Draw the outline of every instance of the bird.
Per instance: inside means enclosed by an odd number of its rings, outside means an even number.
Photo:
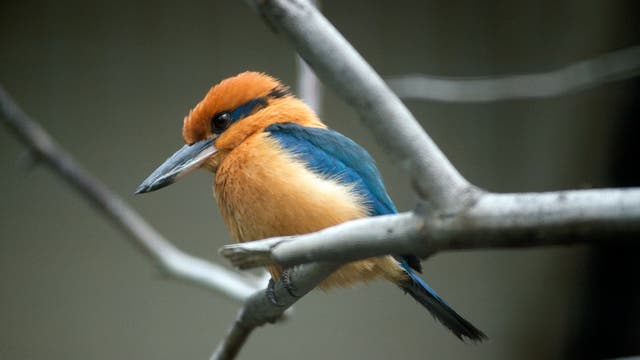
[[[291,89],[272,76],[259,72],[247,71],[226,79],[211,87],[204,97],[184,118],[182,132],[185,145],[170,157],[144,180],[136,190],[137,194],[150,192],[170,185],[196,169],[206,169],[213,173],[213,191],[220,213],[234,241],[244,242],[279,236],[305,234],[359,218],[398,213],[388,194],[374,160],[365,149],[349,138],[325,125],[314,111],[292,93]],[[378,279],[388,280],[410,295],[461,340],[482,341],[487,339],[486,335],[461,316],[417,274],[422,272],[420,260],[414,255],[398,254],[365,259],[345,264],[318,285],[323,291]],[[288,278],[287,270],[272,264],[266,268],[274,279]]]

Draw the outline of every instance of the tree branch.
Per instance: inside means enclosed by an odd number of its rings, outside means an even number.
[[[248,243],[224,246],[220,252],[236,266],[246,268],[276,263],[286,266],[315,261],[338,261],[345,262],[390,254],[416,254],[424,258],[438,251],[497,248],[513,248],[556,245],[566,245],[595,241],[609,241],[640,235],[640,188],[566,191],[541,193],[504,194],[485,193],[458,213],[444,215],[424,206],[413,212],[355,220],[313,233],[297,236],[279,237]]]
[[[422,198],[430,200],[435,206],[442,210],[456,209],[474,192],[474,188],[462,177],[418,123],[405,106],[380,77],[362,57],[322,15],[319,11],[305,0],[272,0],[268,1],[248,0],[251,6],[259,11],[272,27],[286,36],[298,52],[323,80],[326,85],[330,87],[357,111],[363,120],[373,132],[377,139],[402,166],[410,171],[415,189]]]
[[[296,56],[296,60],[298,71],[298,91],[301,99],[319,115],[321,115],[322,107],[322,86],[312,69],[309,66],[300,56]]]
[[[574,63],[556,70],[541,73],[499,76],[498,77],[452,78],[416,74],[392,77],[387,78],[387,82],[400,98],[415,100],[428,100],[448,102],[470,102],[477,103],[526,98],[548,98],[577,92],[598,86],[613,81],[631,78],[640,74],[640,46],[635,46],[609,53],[590,59]]]
[[[322,108],[322,85],[317,77],[311,68],[300,56],[296,55],[296,62],[298,74],[298,92],[301,99],[319,115],[321,116]],[[310,3],[314,6],[319,9],[320,4],[319,1],[314,0],[310,0]]]
[[[305,0],[248,0],[249,4],[260,13],[272,28],[283,33],[317,74],[359,113],[382,145],[410,171],[414,187],[425,202],[414,212],[357,220],[311,234],[276,238],[224,247],[221,252],[241,268],[276,263],[288,265],[310,262],[302,268],[333,264],[333,268],[321,273],[316,284],[339,265],[322,261],[350,261],[378,255],[415,253],[424,257],[436,251],[448,249],[527,246],[561,244],[592,239],[598,234],[640,233],[640,190],[601,190],[532,194],[491,194],[479,190],[464,179],[419,125],[407,109],[359,54],[315,8]],[[216,352],[214,358],[234,357],[254,327],[265,322],[264,313],[273,310],[247,304]],[[265,294],[257,294],[250,301],[258,303],[267,301]],[[297,282],[308,284],[310,274],[301,274]],[[258,316],[264,320],[256,324],[242,319]],[[567,241],[566,236],[577,235],[576,240]]]
[[[237,354],[248,337],[255,328],[265,324],[274,322],[280,318],[288,308],[314,288],[323,280],[340,266],[340,263],[332,262],[317,262],[319,263],[306,264],[296,268],[292,275],[291,281],[296,287],[294,296],[286,289],[280,281],[276,282],[274,288],[274,294],[280,305],[273,304],[268,298],[265,290],[256,293],[248,299],[234,322],[227,335],[218,346],[211,358],[213,360],[233,359]]]
[[[3,122],[20,140],[55,172],[77,190],[126,234],[131,241],[151,259],[160,270],[173,277],[223,294],[230,298],[241,301],[246,299],[264,285],[220,266],[182,252],[169,242],[150,225],[132,208],[125,203],[121,198],[92,176],[83,168],[48,135],[44,129],[19,108],[0,84],[0,112]]]
[[[351,261],[375,256],[391,254],[409,254],[414,250],[413,241],[422,241],[425,222],[422,217],[412,212],[398,214],[365,218],[350,221],[316,232],[302,235],[277,237],[239,244],[224,245],[219,252],[238,268],[245,269],[276,263],[285,266],[316,261]]]

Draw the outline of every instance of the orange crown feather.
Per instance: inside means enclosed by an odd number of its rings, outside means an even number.
[[[253,99],[267,96],[267,95],[275,90],[286,92],[288,88],[276,79],[264,73],[247,71],[226,79],[211,88],[200,103],[184,118],[183,133],[183,140],[188,144],[205,139],[211,131],[210,119],[219,112],[231,110]]]

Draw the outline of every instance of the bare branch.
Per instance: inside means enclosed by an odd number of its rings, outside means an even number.
[[[322,107],[322,86],[319,80],[311,68],[300,56],[296,56],[296,62],[298,73],[298,92],[301,99],[319,115],[321,115]],[[314,6],[319,9],[319,1],[311,0],[310,3]]]
[[[274,288],[274,294],[280,305],[273,304],[268,298],[265,290],[256,293],[248,299],[233,324],[227,335],[218,346],[210,360],[233,359],[237,354],[252,331],[257,327],[277,321],[289,307],[314,288],[323,280],[340,266],[340,263],[320,262],[298,266],[293,273],[291,280],[296,288],[293,296],[283,285],[280,281],[276,282]]]
[[[456,217],[442,219],[442,224],[436,225],[427,224],[427,229],[432,227],[437,230],[432,233],[433,240],[426,250],[431,251],[463,249],[527,247],[536,246],[565,245],[595,241],[607,241],[640,235],[640,188],[628,188],[626,189],[597,189],[536,193],[494,194],[490,193],[483,196],[465,212]]]
[[[364,218],[344,223],[316,232],[303,235],[278,237],[239,244],[226,245],[220,249],[220,253],[232,262],[234,266],[244,269],[276,263],[285,266],[315,261],[348,261],[386,254],[403,254],[412,253],[414,246],[413,241],[422,241],[425,223],[423,217],[410,212],[392,215]]]
[[[339,95],[355,108],[383,145],[410,171],[414,185],[422,199],[428,200],[432,208],[423,207],[414,212],[358,220],[306,235],[274,238],[261,241],[225,246],[221,252],[241,268],[276,263],[288,265],[311,262],[302,268],[331,264],[337,269],[337,263],[324,261],[350,261],[378,255],[412,253],[425,256],[439,250],[467,248],[529,246],[567,243],[567,235],[577,235],[574,241],[586,241],[596,234],[640,233],[640,189],[623,193],[619,190],[584,191],[557,193],[500,195],[483,192],[467,182],[446,158],[403,105],[368,64],[318,11],[305,0],[253,0],[248,3],[263,16],[273,28],[288,37],[298,52]],[[263,316],[274,307],[263,294],[253,296],[214,355],[216,359],[235,355],[254,327],[276,317]],[[306,283],[311,275],[302,273],[296,283]],[[251,302],[266,304],[272,308],[252,307]],[[262,322],[254,323],[248,319],[258,314]],[[480,235],[472,237],[485,230],[495,236]],[[611,211],[616,209],[614,218],[620,221],[612,221]],[[563,215],[558,217],[556,211],[561,211]]]
[[[238,354],[248,338],[255,328],[252,326],[246,326],[242,320],[244,314],[245,312],[243,307],[239,313],[237,318],[233,323],[226,336],[222,340],[210,358],[210,360],[221,360],[234,359]]]
[[[441,151],[421,127],[405,106],[371,67],[328,21],[311,4],[303,0],[278,0],[264,1],[250,0],[249,3],[270,21],[271,26],[284,34],[291,42],[298,52],[323,80],[325,84],[329,86],[355,109],[383,146],[398,160],[402,166],[410,171],[416,190],[422,198],[428,199],[439,209],[447,210],[459,207],[463,199],[473,192],[473,188],[450,163]]]
[[[415,100],[428,100],[448,102],[488,102],[524,98],[548,98],[577,92],[598,86],[613,81],[631,78],[640,74],[640,46],[633,46],[628,48],[598,56],[594,58],[577,62],[553,71],[531,74],[509,75],[494,77],[457,78],[432,76],[419,74],[406,75],[386,78],[388,83],[400,98]]]
[[[505,248],[562,245],[595,241],[610,241],[640,234],[640,188],[620,189],[582,190],[544,193],[504,194],[485,193],[459,213],[445,215],[434,212],[427,207],[415,212],[361,219],[342,224],[313,233],[297,236],[279,237],[248,243],[224,246],[220,252],[238,267],[246,268],[274,263],[286,266],[315,261],[337,261],[346,262],[380,255],[409,253],[426,257],[438,251],[470,249]]]
[[[18,107],[0,84],[0,111],[4,124],[15,133],[20,140],[27,146],[56,173],[64,179],[102,212],[115,224],[128,235],[129,239],[151,259],[160,270],[174,277],[223,294],[230,298],[241,301],[246,299],[263,285],[220,266],[182,252],[169,242],[150,225],[132,208],[125,203],[121,198],[92,176],[83,168],[48,135],[45,130]]]
[[[322,86],[320,82],[313,71],[300,56],[296,56],[296,60],[298,71],[298,90],[300,98],[319,115],[321,115],[322,105]]]

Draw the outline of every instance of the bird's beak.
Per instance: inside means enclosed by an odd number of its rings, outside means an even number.
[[[198,168],[211,156],[217,151],[213,143],[215,139],[212,138],[184,146],[169,158],[140,184],[135,193],[137,194],[150,192],[164,187],[170,185],[189,173]]]

